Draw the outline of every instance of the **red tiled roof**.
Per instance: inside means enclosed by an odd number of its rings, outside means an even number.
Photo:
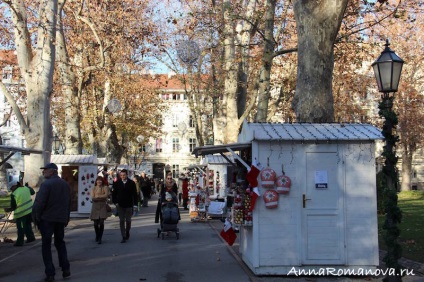
[[[185,77],[181,75],[173,75],[171,76],[167,74],[155,74],[153,75],[143,75],[142,78],[142,82],[145,87],[151,88],[155,88],[164,90],[169,89],[169,90],[176,89],[184,89],[184,83],[188,89],[189,88],[190,82],[188,77],[186,75]],[[206,82],[207,76],[204,75],[200,78],[205,82]],[[198,81],[195,82],[198,83]]]

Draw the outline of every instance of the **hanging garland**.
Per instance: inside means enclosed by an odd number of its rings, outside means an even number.
[[[385,159],[383,170],[384,177],[382,179],[384,202],[384,208],[386,215],[385,221],[383,227],[385,231],[384,236],[384,240],[387,247],[387,253],[383,260],[386,264],[387,267],[396,269],[396,273],[400,271],[401,266],[398,262],[402,255],[402,249],[398,241],[398,239],[400,232],[398,225],[401,221],[402,213],[397,204],[398,200],[397,194],[398,172],[397,174],[396,164],[398,160],[393,149],[399,140],[398,136],[393,135],[392,129],[395,128],[398,123],[398,119],[396,113],[392,110],[393,102],[393,97],[383,99],[379,104],[379,116],[385,119],[382,131],[382,135],[384,136],[386,143],[382,155]]]

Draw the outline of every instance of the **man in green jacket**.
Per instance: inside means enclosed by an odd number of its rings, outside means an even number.
[[[18,236],[14,246],[23,246],[25,235],[27,239],[25,243],[29,243],[35,241],[35,237],[31,226],[32,220],[32,209],[33,203],[31,195],[36,194],[32,188],[26,186],[22,186],[19,182],[12,187],[11,202],[11,206],[14,211],[14,218],[16,222]]]

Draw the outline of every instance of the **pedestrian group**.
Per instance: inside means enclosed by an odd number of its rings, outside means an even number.
[[[71,276],[70,265],[68,258],[66,245],[64,239],[65,228],[70,221],[71,201],[71,188],[67,181],[59,177],[57,164],[49,163],[41,168],[45,180],[41,185],[33,203],[31,196],[36,193],[27,183],[23,185],[19,182],[11,188],[11,210],[13,210],[17,229],[17,239],[14,245],[18,247],[36,240],[31,225],[33,221],[41,233],[42,247],[42,256],[45,267],[45,281],[55,281],[56,270],[53,261],[51,247],[52,239],[56,249],[63,279]],[[155,223],[162,222],[161,207],[167,202],[171,201],[181,205],[187,210],[188,196],[188,180],[183,173],[179,179],[182,191],[178,194],[178,187],[171,172],[167,172],[165,181],[161,183],[153,183],[143,171],[140,176],[136,175],[133,180],[128,178],[128,173],[127,169],[121,169],[114,179],[112,173],[108,175],[106,171],[101,172],[103,176],[97,176],[91,195],[92,205],[89,219],[93,220],[95,235],[95,242],[101,245],[104,228],[104,223],[107,217],[111,216],[112,210],[108,203],[111,199],[116,208],[116,214],[119,218],[120,231],[122,239],[120,243],[124,243],[130,238],[131,222],[132,216],[137,214],[140,207],[148,207],[148,201],[158,189],[159,197],[156,212]]]

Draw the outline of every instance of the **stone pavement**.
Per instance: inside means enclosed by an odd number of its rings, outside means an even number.
[[[319,282],[324,281],[341,281],[345,282],[350,281],[382,281],[382,277],[308,277],[264,276],[255,276],[251,271],[244,263],[239,252],[239,243],[237,239],[234,245],[230,247],[222,240],[231,254],[244,271],[249,276],[250,281],[257,282],[292,281],[296,282],[303,281],[315,281]],[[0,264],[18,253],[22,253],[32,248],[34,243],[30,243],[23,247],[11,247],[12,243],[4,242],[6,237],[6,241],[16,239],[16,227],[12,224],[5,233],[0,235]],[[424,268],[423,264],[402,258],[399,262],[406,268],[414,270],[414,276],[408,276],[403,278],[403,281],[424,281]],[[218,234],[218,236],[223,227],[223,223],[218,219],[213,219],[200,223],[192,223],[195,224],[206,224]],[[76,219],[72,219],[66,230],[73,230],[86,227],[91,228],[91,223],[87,224],[84,220]],[[40,242],[40,236],[37,232],[36,235],[37,240],[35,243]],[[384,257],[384,251],[380,251],[380,259]],[[380,261],[380,268],[384,270],[384,263]]]

